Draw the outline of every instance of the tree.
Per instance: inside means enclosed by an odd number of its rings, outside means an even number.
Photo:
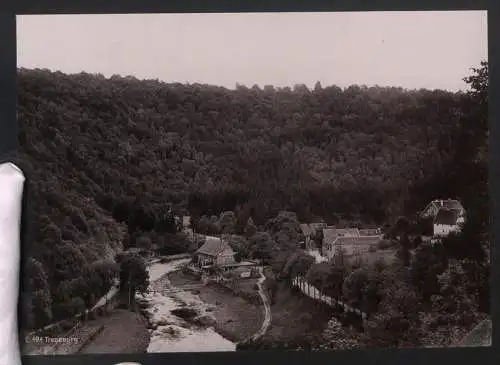
[[[457,139],[457,147],[452,165],[449,174],[449,182],[453,181],[457,185],[466,211],[466,220],[459,238],[448,245],[445,239],[443,243],[450,253],[459,258],[469,258],[481,262],[485,262],[489,249],[489,230],[490,216],[488,178],[488,158],[487,154],[488,146],[488,62],[481,62],[481,68],[472,68],[473,74],[463,80],[469,85],[470,89],[464,102],[464,114],[460,120],[460,127]],[[460,248],[453,252],[453,248],[457,246]],[[467,174],[462,173],[467,170]]]
[[[277,251],[277,246],[269,234],[265,232],[258,232],[250,238],[249,243],[249,247],[252,257],[257,259],[261,259],[265,262],[270,261],[274,256]]]
[[[453,325],[470,326],[477,322],[479,309],[477,298],[477,294],[471,286],[463,283],[471,282],[461,263],[449,265],[447,270],[442,273],[438,276],[439,293],[432,298],[433,310],[440,314],[441,321]]]
[[[410,222],[407,217],[400,216],[396,221],[394,228],[394,234],[397,236],[401,236],[406,235],[409,233],[410,227]]]
[[[421,246],[423,242],[422,237],[420,236],[415,236],[412,243],[413,248],[417,248]]]
[[[477,99],[481,106],[486,106],[488,101],[488,90],[489,70],[487,61],[480,61],[480,68],[472,68],[473,74],[463,79],[470,87],[470,93],[473,97]]]
[[[61,318],[69,318],[74,316],[77,314],[82,313],[85,309],[85,301],[80,297],[73,297],[67,300],[69,301],[61,302],[57,302],[54,306],[54,312],[58,313]]]
[[[199,233],[206,234],[211,234],[212,232],[210,219],[206,216],[202,216],[199,220],[197,226],[197,230]]]
[[[380,263],[376,263],[367,272],[367,280],[366,284],[363,288],[362,295],[363,300],[361,305],[359,309],[366,313],[375,313],[379,310],[379,306],[383,298],[383,291],[386,285],[385,280],[384,269]]]
[[[298,275],[302,276],[306,276],[306,275],[308,271],[311,267],[314,264],[315,260],[312,256],[304,254],[300,254],[294,258],[290,265],[290,275],[292,278],[298,276]]]
[[[246,237],[252,237],[256,232],[257,234],[257,228],[254,223],[252,218],[250,217],[249,217],[246,224],[244,232]]]
[[[209,233],[212,234],[217,235],[221,233],[221,228],[219,223],[219,219],[216,215],[212,215],[210,218],[210,224]]]
[[[242,254],[238,252],[236,252],[234,258],[237,263],[238,263],[242,261]]]
[[[418,315],[419,309],[419,302],[417,297],[411,288],[401,283],[388,286],[384,291],[383,299],[379,306],[382,310],[375,314],[366,322],[363,337],[364,344],[370,347],[390,347],[395,348],[408,346],[414,347],[419,345],[419,336],[420,320]]]
[[[425,236],[432,236],[433,234],[433,219],[432,217],[428,217],[424,218],[425,217],[419,217],[417,221],[417,233],[422,235]]]
[[[168,208],[166,212],[165,214],[164,212],[164,218],[163,231],[169,233],[173,234],[179,231],[178,226],[176,222],[175,215],[172,209]]]
[[[42,264],[33,258],[27,259],[25,279],[27,282],[25,283],[27,291],[28,289],[27,300],[24,307],[24,313],[27,319],[27,326],[31,328],[36,327],[36,328],[41,327],[48,323],[52,320],[52,300],[48,278]]]
[[[95,279],[98,286],[98,294],[104,295],[110,288],[114,282],[114,280],[118,278],[119,274],[119,269],[118,265],[113,262],[106,260],[100,260],[94,262],[88,266],[88,270],[89,274],[95,276]]]
[[[150,238],[146,236],[143,236],[139,237],[136,243],[137,247],[142,249],[149,250],[152,248],[152,242]]]
[[[247,238],[243,236],[233,235],[228,235],[224,237],[226,241],[236,253],[238,253],[240,258],[247,258],[251,255],[250,254],[249,242]]]
[[[343,295],[347,302],[356,308],[359,308],[363,304],[364,298],[365,289],[368,284],[368,274],[365,269],[359,268],[350,273],[345,279],[343,286]]]
[[[412,282],[424,303],[429,303],[432,295],[439,293],[438,276],[446,269],[447,265],[446,257],[439,246],[422,245],[416,249],[413,261],[410,268],[410,274]]]
[[[275,241],[277,242],[280,249],[286,250],[299,248],[299,244],[302,233],[299,222],[295,213],[287,211],[281,211],[275,218],[271,219],[266,222],[266,230],[272,234]]]
[[[312,239],[316,247],[316,248],[321,249],[321,248],[323,244],[324,236],[323,229],[316,229],[313,235]]]
[[[321,291],[323,291],[327,285],[327,281],[331,270],[330,264],[324,262],[322,263],[318,263],[311,265],[306,275],[306,280]]]
[[[316,264],[312,264],[307,272],[306,277],[307,280],[325,294],[338,298],[342,296],[344,281],[348,274],[348,270],[347,266],[340,262],[331,261]]]
[[[120,261],[120,291],[127,294],[127,300],[129,305],[135,302],[135,293],[145,294],[147,292],[149,284],[149,275],[144,262],[140,256],[129,254],[122,257]]]
[[[230,234],[236,233],[235,232],[237,221],[237,219],[235,213],[231,211],[227,211],[220,214],[219,225],[221,233]]]
[[[80,248],[70,241],[64,241],[57,245],[57,251],[53,252],[52,261],[53,279],[55,283],[66,279],[67,278],[74,278],[79,275],[86,264],[86,260]]]
[[[399,244],[397,252],[397,257],[401,260],[402,264],[404,267],[408,267],[410,265],[411,261],[411,252],[410,250],[411,246],[411,242],[407,234],[405,233],[400,237]]]

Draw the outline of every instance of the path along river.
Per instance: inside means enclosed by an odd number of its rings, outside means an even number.
[[[169,285],[167,274],[178,270],[191,259],[181,259],[169,262],[152,264],[149,268],[150,280],[150,293],[140,297],[141,300],[147,302],[150,321],[152,327],[150,343],[147,350],[148,353],[165,352],[197,352],[235,351],[236,344],[219,335],[212,327],[196,326],[173,314],[173,310],[189,307],[199,313],[199,317],[210,317],[209,306],[202,302],[198,296],[187,291],[160,292],[164,287]]]

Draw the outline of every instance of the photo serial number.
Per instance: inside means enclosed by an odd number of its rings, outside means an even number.
[[[59,344],[63,343],[70,344],[75,344],[79,342],[79,339],[76,337],[60,337],[40,336],[29,336],[25,338],[25,342],[27,343],[40,344]]]

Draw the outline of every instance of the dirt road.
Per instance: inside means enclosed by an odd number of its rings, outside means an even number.
[[[257,340],[261,338],[266,332],[270,325],[271,321],[271,310],[269,300],[267,296],[263,287],[263,284],[266,278],[262,268],[260,270],[261,278],[257,281],[259,295],[261,297],[264,309],[264,319],[261,327],[259,331],[252,336],[252,340]]]

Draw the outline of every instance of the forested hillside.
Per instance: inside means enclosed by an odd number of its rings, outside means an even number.
[[[440,196],[457,197],[473,200],[466,186],[486,187],[484,176],[463,171],[484,171],[486,156],[484,133],[488,122],[478,123],[477,103],[469,94],[438,91],[356,86],[343,89],[333,86],[323,87],[318,83],[312,91],[301,85],[281,89],[237,86],[236,91],[209,85],[186,85],[116,76],[109,78],[91,74],[66,75],[59,72],[20,69],[18,80],[18,111],[21,152],[33,181],[36,238],[29,266],[33,276],[28,286],[33,294],[26,308],[31,313],[30,326],[37,326],[75,311],[93,300],[109,286],[114,254],[145,232],[154,232],[153,240],[170,231],[167,211],[171,208],[178,214],[190,213],[194,219],[234,210],[240,229],[244,228],[249,217],[259,226],[283,210],[295,211],[302,222],[322,217],[332,224],[347,221],[382,224],[399,216],[423,208],[429,199]],[[84,285],[92,287],[88,298],[77,298]]]

